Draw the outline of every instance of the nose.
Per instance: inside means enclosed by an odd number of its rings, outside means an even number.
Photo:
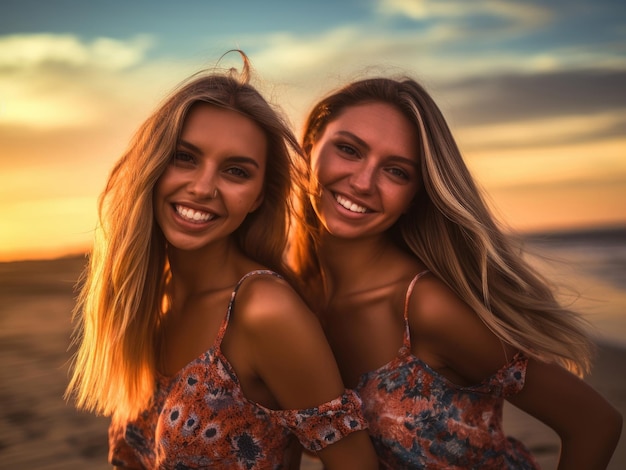
[[[188,185],[188,191],[198,199],[208,199],[216,197],[217,193],[217,178],[216,169],[209,166],[203,168],[199,168],[194,174]]]
[[[375,185],[376,172],[375,171],[375,166],[369,162],[364,160],[353,172],[349,180],[350,185],[357,193],[370,193]]]

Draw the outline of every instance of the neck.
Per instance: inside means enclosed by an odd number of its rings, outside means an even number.
[[[396,257],[399,251],[397,247],[384,236],[380,236],[361,239],[340,239],[326,233],[321,238],[319,254],[321,266],[324,273],[327,291],[330,297],[349,293],[365,288],[374,281],[380,278],[389,262]]]
[[[254,263],[242,254],[232,239],[228,238],[217,243],[206,246],[198,250],[187,251],[169,247],[168,252],[168,258],[172,275],[171,284],[174,297],[182,298],[199,293],[223,289],[234,285],[247,270],[252,269]]]

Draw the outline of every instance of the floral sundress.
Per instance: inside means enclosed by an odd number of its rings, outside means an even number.
[[[133,421],[109,427],[109,462],[113,465],[128,468],[157,469],[196,469],[200,468],[246,470],[286,468],[289,460],[287,449],[295,436],[306,450],[315,452],[353,432],[367,427],[361,412],[361,401],[354,391],[346,390],[342,396],[313,408],[302,410],[271,410],[249,400],[244,396],[235,372],[220,349],[221,342],[226,331],[237,291],[244,280],[253,275],[279,275],[271,271],[257,270],[247,274],[240,280],[232,293],[227,312],[213,347],[188,364],[173,377],[158,377],[152,406]]]
[[[523,389],[528,359],[520,353],[493,375],[477,385],[466,387],[455,385],[411,353],[410,333],[408,319],[408,304],[415,283],[426,271],[417,275],[410,284],[406,293],[404,314],[405,330],[402,346],[397,357],[381,367],[362,376],[356,389],[363,401],[364,413],[369,425],[369,432],[383,469],[501,469],[532,470],[540,468],[532,455],[521,442],[505,436],[502,425],[503,399],[514,395]]]

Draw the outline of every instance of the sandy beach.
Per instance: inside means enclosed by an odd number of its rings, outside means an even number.
[[[2,405],[0,413],[0,468],[13,469],[56,469],[73,470],[110,468],[107,462],[107,419],[79,412],[63,400],[63,393],[68,380],[69,340],[71,329],[71,312],[74,302],[73,286],[85,261],[84,257],[71,257],[48,261],[29,261],[0,264],[0,398]],[[592,375],[585,378],[626,416],[626,349],[602,344]],[[558,451],[558,439],[550,429],[512,407],[507,407],[505,416],[506,430],[526,443],[537,457],[544,469],[554,469]],[[615,470],[626,469],[626,436],[623,435],[609,468]],[[301,467],[311,470],[321,468],[315,460],[306,458]]]

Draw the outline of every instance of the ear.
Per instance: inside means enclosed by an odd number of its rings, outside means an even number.
[[[263,202],[264,200],[264,191],[265,190],[261,191],[259,195],[248,212],[248,213],[252,213],[258,209]]]

